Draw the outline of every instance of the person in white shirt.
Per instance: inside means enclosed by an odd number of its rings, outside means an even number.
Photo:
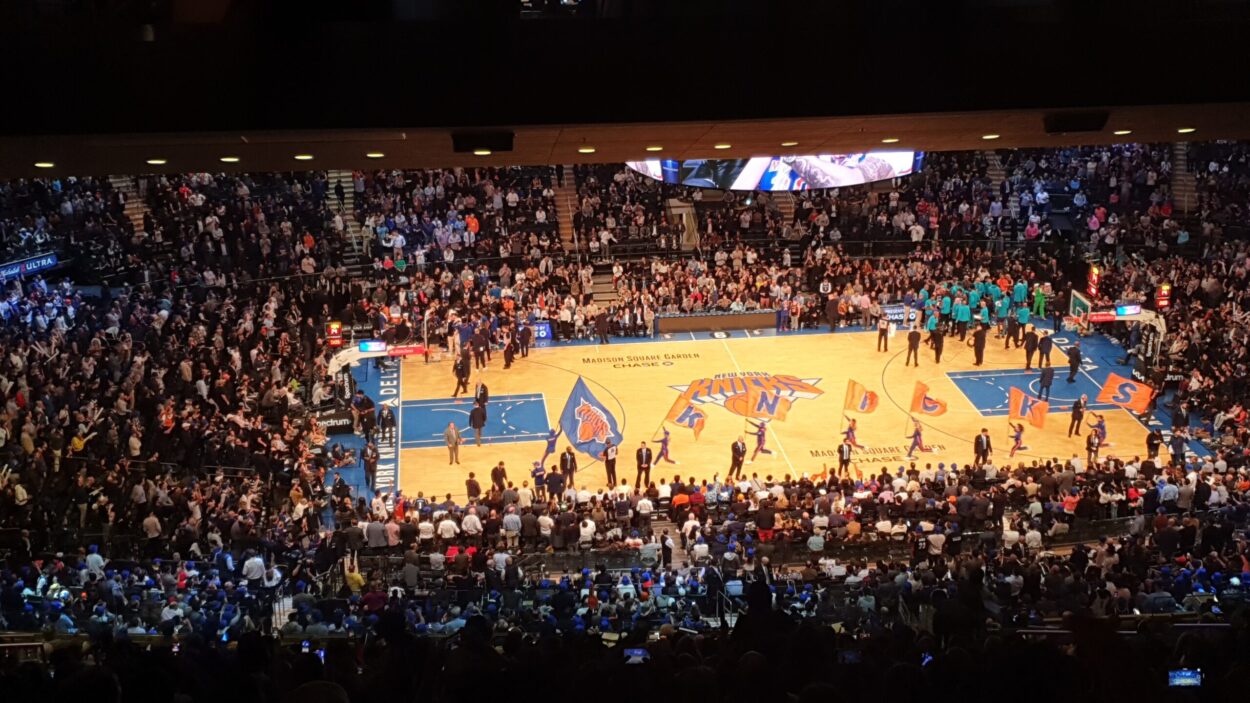
[[[437,529],[437,533],[440,538],[444,540],[450,540],[455,538],[460,532],[460,528],[448,514],[438,525]]]

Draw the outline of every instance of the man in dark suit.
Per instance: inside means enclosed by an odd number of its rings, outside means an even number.
[[[1051,395],[1051,388],[1054,378],[1054,368],[1049,365],[1041,369],[1041,374],[1039,380],[1039,399],[1049,400]]]
[[[469,414],[469,424],[473,431],[475,439],[475,446],[481,446],[482,431],[486,423],[487,419],[485,408],[481,403],[476,402]]]
[[[575,474],[578,468],[576,457],[571,446],[566,448],[566,451],[560,457],[560,473],[564,476],[566,486],[575,486],[574,482]]]
[[[487,350],[489,343],[484,333],[479,329],[470,337],[469,346],[472,352],[474,359],[474,369],[483,369],[487,367]]]
[[[529,349],[533,338],[533,331],[527,322],[522,322],[517,334],[517,341],[519,353],[522,358],[527,358]]]
[[[1026,356],[1026,370],[1031,370],[1032,360],[1038,348],[1039,342],[1039,338],[1035,326],[1030,326],[1023,336],[1023,344]]]
[[[1046,331],[1042,331],[1037,346],[1039,368],[1043,366],[1049,367],[1051,364],[1050,355],[1054,345],[1053,340]]]
[[[920,331],[913,324],[908,334],[907,341],[907,353],[905,361],[905,366],[911,364],[918,367],[918,351],[922,336]]]
[[[983,427],[974,440],[974,445],[975,465],[978,466],[985,464],[989,459],[992,452],[992,441],[988,429]]]
[[[852,462],[853,448],[849,437],[844,439],[843,443],[838,448],[838,460],[839,458],[838,473],[839,476],[850,476],[850,467]]]
[[[1079,340],[1070,347],[1067,352],[1069,367],[1069,374],[1067,380],[1067,384],[1075,383],[1076,375],[1081,366],[1082,357]]]
[[[453,365],[453,372],[456,379],[456,387],[453,393],[453,397],[458,397],[459,393],[463,392],[468,393],[468,384],[470,373],[470,364],[467,351],[457,359]]]
[[[731,445],[731,466],[726,478],[732,479],[738,476],[742,471],[747,450],[747,446],[742,435]]]
[[[609,337],[610,327],[609,318],[607,312],[601,312],[597,317],[595,321],[595,330],[599,338],[599,343],[604,344],[610,343]]]
[[[931,340],[935,355],[935,362],[940,363],[944,345],[944,334],[941,325],[933,330],[931,336]]]
[[[474,396],[475,401],[485,407],[489,400],[489,393],[488,388],[484,382],[479,379],[475,387]]]
[[[974,366],[981,366],[983,362],[984,353],[987,342],[987,326],[979,323],[973,333]]]
[[[652,450],[648,447],[644,440],[636,452],[637,473],[635,485],[636,489],[650,484],[650,472],[652,464],[653,456]]]
[[[1074,401],[1071,410],[1071,415],[1070,424],[1068,430],[1068,436],[1071,437],[1074,433],[1080,437],[1080,429],[1083,419],[1087,401],[1087,395],[1083,394],[1078,400]]]

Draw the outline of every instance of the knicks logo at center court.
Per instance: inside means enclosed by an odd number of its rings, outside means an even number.
[[[600,408],[582,398],[574,413],[577,420],[577,439],[578,443],[590,442],[603,443],[613,435],[605,412]]]
[[[824,392],[815,386],[821,379],[803,379],[790,375],[778,375],[755,372],[720,374],[713,377],[695,380],[684,386],[672,386],[681,393],[680,399],[686,406],[711,404],[718,405],[737,415],[756,419],[785,420],[794,402],[799,399],[814,399]]]

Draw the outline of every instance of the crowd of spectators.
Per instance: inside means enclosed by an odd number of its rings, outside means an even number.
[[[571,204],[573,211],[573,226],[588,255],[594,260],[611,259],[614,244],[645,245],[646,251],[667,252],[679,250],[685,233],[683,222],[668,223],[662,200],[674,189],[639,173],[622,164],[575,165],[574,174],[577,201]]]
[[[71,252],[76,257],[86,259],[82,268],[88,270],[94,266],[106,267],[114,263],[108,256],[108,242],[126,238],[134,228],[124,214],[125,197],[106,179],[72,177],[63,179],[25,179],[0,182],[0,263],[16,260],[39,254],[56,253],[62,256]]]
[[[1165,353],[1186,376],[1172,400],[1174,435],[1186,440],[1191,415],[1218,451],[1209,459],[1185,458],[1183,440],[1163,459],[1160,438],[1124,455],[1001,463],[943,456],[853,476],[693,478],[597,489],[565,481],[558,468],[514,479],[492,475],[486,491],[471,477],[464,497],[386,496],[353,490],[334,470],[358,461],[332,442],[308,407],[351,394],[343,379],[329,375],[326,321],[367,324],[372,334],[415,335],[418,320],[431,319],[432,341],[453,350],[482,337],[505,346],[521,324],[553,319],[560,339],[597,332],[646,333],[659,313],[779,308],[779,328],[876,324],[885,303],[923,303],[990,280],[1067,290],[1080,251],[1056,246],[1019,258],[990,246],[926,245],[899,259],[853,259],[843,249],[845,239],[877,237],[948,241],[1005,230],[993,217],[995,197],[978,155],[931,156],[925,171],[883,193],[845,189],[805,194],[789,223],[767,197],[713,214],[697,255],[613,263],[616,302],[594,303],[591,266],[566,258],[554,220],[552,173],[522,169],[360,173],[348,184],[331,183],[324,174],[155,176],[143,187],[152,211],[140,232],[105,239],[129,288],[88,299],[67,280],[5,280],[0,345],[0,529],[10,558],[0,576],[0,610],[7,628],[118,637],[179,633],[192,649],[223,641],[261,647],[248,633],[271,628],[296,639],[350,634],[419,649],[431,661],[508,673],[546,648],[653,642],[657,664],[668,646],[685,650],[682,667],[698,678],[701,647],[762,656],[759,667],[782,670],[837,646],[884,665],[914,651],[958,667],[954,645],[983,641],[989,627],[1022,627],[1070,612],[1101,617],[1185,609],[1213,613],[1212,593],[1230,610],[1241,600],[1250,567],[1241,528],[1250,512],[1245,395],[1246,244],[1204,241],[1204,258],[1109,259],[1104,288],[1147,299],[1162,280],[1174,286]],[[662,237],[640,184],[605,173],[579,174],[590,222],[633,213]],[[42,212],[65,201],[27,184],[4,191],[12,222],[60,233]],[[339,187],[351,188],[377,272],[351,277],[341,265],[351,249]],[[622,555],[632,566],[548,575],[534,565],[561,554]],[[82,227],[120,216],[122,204],[83,182],[71,208]],[[1059,555],[1046,551],[1086,525],[1113,518],[1120,533]],[[387,664],[370,656],[341,680],[359,688]],[[410,637],[459,634],[461,660]],[[745,607],[732,636],[709,636],[719,620]],[[455,678],[439,688],[446,695],[478,689]],[[809,671],[782,687],[792,692],[820,678]],[[814,634],[814,623],[839,623],[840,633]],[[365,456],[379,442],[365,422]],[[861,545],[883,548],[869,557],[845,550]],[[492,633],[504,639],[502,656],[489,647]],[[1132,179],[1152,162],[1137,154]],[[270,622],[280,602],[288,619]],[[785,644],[798,632],[807,648]]]
[[[1211,226],[1228,225],[1246,226],[1250,219],[1250,146],[1243,142],[1190,143],[1187,155],[1188,166],[1194,177],[1198,200],[1196,209],[1203,223],[1210,222]]]
[[[402,261],[424,272],[428,266],[467,260],[499,258],[516,262],[525,257],[536,261],[546,255],[562,258],[554,185],[554,173],[551,168],[516,167],[434,170],[354,171],[352,183],[343,185],[354,189],[355,216],[377,249],[374,261],[388,268]]]

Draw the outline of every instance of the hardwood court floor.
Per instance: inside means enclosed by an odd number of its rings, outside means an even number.
[[[762,477],[820,473],[826,465],[836,467],[836,447],[840,444],[848,379],[853,379],[880,395],[878,407],[870,414],[852,414],[859,422],[858,440],[868,448],[857,453],[857,469],[874,473],[903,466],[911,428],[908,411],[916,381],[928,384],[930,396],[947,402],[948,411],[939,416],[920,416],[931,452],[919,455],[918,462],[967,464],[972,458],[972,440],[982,427],[990,428],[996,464],[1084,454],[1084,437],[1067,437],[1068,405],[1078,392],[1089,392],[1106,378],[1106,369],[1083,370],[1079,387],[1066,385],[1067,366],[1058,347],[1052,356],[1057,363],[1052,411],[1043,430],[1026,426],[1025,449],[1010,460],[1006,397],[1009,386],[1036,389],[1036,371],[1025,374],[1023,350],[1002,350],[1002,341],[990,338],[984,367],[974,368],[972,348],[949,338],[941,364],[934,363],[932,351],[922,345],[920,367],[904,367],[905,337],[893,337],[889,352],[877,352],[875,332],[774,336],[737,333],[725,340],[701,333],[695,340],[537,348],[505,372],[500,353],[480,376],[490,388],[492,415],[505,407],[492,399],[510,395],[527,404],[541,394],[546,422],[555,428],[566,400],[579,375],[616,420],[623,436],[617,476],[634,481],[634,451],[643,439],[653,446],[664,425],[672,431],[672,455],[680,464],[656,464],[651,480],[680,475],[707,478],[727,472],[731,442],[747,431],[746,419],[721,406],[705,403],[706,425],[697,442],[691,430],[663,422],[683,387],[699,380],[737,374],[790,376],[807,381],[821,392],[814,398],[796,398],[786,417],[770,422],[767,445],[775,454],[761,457],[745,469]],[[514,483],[529,478],[530,466],[543,455],[545,426],[529,428],[476,447],[467,428],[468,400],[450,415],[405,418],[405,414],[429,412],[431,405],[446,411],[453,381],[450,361],[405,360],[400,379],[402,446],[421,442],[410,436],[417,420],[422,420],[423,447],[400,449],[399,486],[407,496],[450,494],[463,500],[465,479],[471,470],[488,486],[490,468],[503,459]],[[1125,410],[1104,409],[1110,443],[1104,454],[1143,454],[1146,428]],[[448,451],[429,429],[443,427],[451,416],[464,430],[468,443],[461,449],[459,466],[448,466]],[[602,463],[580,453],[577,485],[595,489],[606,484]],[[748,454],[755,443],[747,434]]]

